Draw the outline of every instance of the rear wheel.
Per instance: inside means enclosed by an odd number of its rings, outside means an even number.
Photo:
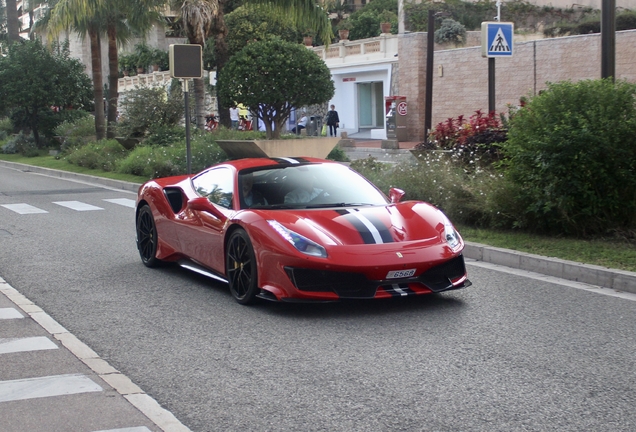
[[[136,235],[137,247],[143,264],[149,267],[157,267],[161,262],[156,256],[158,239],[156,227],[151,209],[148,205],[144,205],[139,211],[136,223]]]
[[[254,302],[259,290],[257,284],[257,268],[254,250],[248,235],[244,230],[238,229],[232,233],[228,241],[226,257],[226,274],[228,279],[230,290],[237,302],[241,304],[248,304]]]

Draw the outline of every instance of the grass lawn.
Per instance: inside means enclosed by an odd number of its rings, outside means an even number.
[[[534,235],[520,232],[500,231],[459,226],[459,230],[465,240],[478,243],[573,261],[636,272],[636,244],[614,239],[601,239],[585,240]],[[142,183],[148,179],[141,177],[89,169],[70,164],[63,160],[59,160],[47,155],[31,158],[24,157],[19,155],[0,154],[0,160],[8,161],[84,174],[137,183]]]

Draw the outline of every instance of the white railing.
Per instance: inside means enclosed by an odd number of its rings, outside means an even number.
[[[378,37],[351,41],[341,41],[331,45],[327,48],[323,46],[311,48],[327,65],[349,63],[357,63],[363,61],[382,60],[380,59],[393,58],[398,52],[398,35],[384,34]]]
[[[161,85],[165,86],[170,84],[171,80],[170,71],[159,71],[148,74],[140,74],[133,76],[126,76],[119,79],[118,88],[119,92],[123,92],[134,89],[137,86]]]

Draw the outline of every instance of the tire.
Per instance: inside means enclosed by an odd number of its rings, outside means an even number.
[[[228,279],[230,291],[237,302],[244,305],[249,304],[254,302],[259,291],[257,284],[257,266],[255,254],[248,234],[243,229],[238,229],[231,234],[227,244],[226,253],[226,275]]]
[[[139,211],[136,223],[136,237],[137,247],[143,264],[150,268],[159,266],[162,262],[156,258],[158,238],[154,217],[150,208],[148,205],[144,205]]]

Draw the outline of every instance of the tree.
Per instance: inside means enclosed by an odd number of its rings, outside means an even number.
[[[152,24],[160,20],[159,8],[165,4],[166,0],[113,0],[106,2],[102,0],[59,0],[52,10],[48,19],[40,25],[55,34],[69,27],[83,36],[88,34],[91,44],[91,55],[96,113],[96,134],[99,140],[104,137],[104,107],[98,100],[103,102],[103,79],[101,71],[101,36],[106,34],[108,42],[109,76],[108,81],[109,94],[106,137],[111,138],[115,137],[115,126],[117,114],[118,96],[118,55],[117,44],[126,42],[134,35],[143,35],[151,28]]]
[[[68,49],[62,49],[52,53],[37,40],[15,43],[10,46],[6,57],[0,57],[0,100],[5,107],[0,107],[0,111],[11,111],[14,122],[30,129],[33,133],[36,144],[40,144],[40,135],[43,120],[53,116],[51,107],[82,109],[90,109],[90,79],[84,72],[84,67],[77,59],[70,59]]]
[[[174,8],[180,7],[185,32],[190,44],[197,44],[204,46],[208,37],[213,36],[217,74],[218,76],[229,59],[229,53],[226,38],[228,34],[228,28],[225,22],[224,14],[231,0],[170,0]],[[262,4],[281,15],[287,16],[290,20],[303,28],[312,28],[323,41],[329,42],[333,36],[329,19],[325,9],[314,0],[254,0],[253,3]],[[202,80],[195,80],[195,90],[197,127],[204,128],[204,114],[203,110],[204,92],[204,86]],[[229,126],[230,122],[227,107],[220,102],[219,109],[219,116],[222,124]]]
[[[103,18],[99,13],[104,7],[104,0],[60,0],[53,8],[47,23],[52,35],[56,35],[61,31],[69,28],[77,32],[83,37],[88,35],[90,41],[91,65],[95,111],[95,121],[96,137],[99,141],[105,137],[104,95],[101,56],[101,41],[100,34],[103,28]]]
[[[273,37],[278,37],[284,41],[300,43],[302,40],[302,35],[297,26],[284,16],[277,14],[270,9],[256,5],[251,6],[247,5],[238,8],[226,15],[226,24],[231,30],[227,37],[228,53],[231,56],[237,53],[250,42],[266,40]]]
[[[332,98],[335,90],[330,71],[323,61],[316,56],[314,52],[299,44],[287,42],[277,39],[250,43],[230,59],[218,77],[217,93],[220,99],[227,104],[238,103],[248,106],[253,114],[264,122],[268,138],[278,138],[284,122],[289,116],[293,108],[325,103]]]

